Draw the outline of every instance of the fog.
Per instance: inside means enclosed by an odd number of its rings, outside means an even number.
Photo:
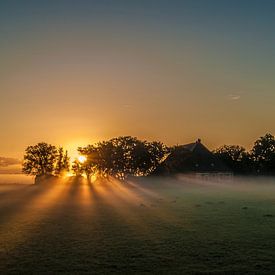
[[[32,184],[34,182],[34,178],[33,177],[22,174],[0,174],[0,184]]]
[[[7,270],[12,270],[16,273],[47,273],[48,267],[53,272],[95,272],[102,273],[134,271],[138,273],[148,272],[173,273],[196,273],[197,269],[207,272],[222,272],[265,273],[275,269],[275,241],[274,237],[275,227],[275,179],[267,177],[225,177],[204,177],[180,175],[173,178],[134,178],[122,183],[116,180],[88,182],[84,179],[69,178],[62,180],[40,184],[0,184],[0,239],[3,245],[0,251],[0,273],[5,274]]]

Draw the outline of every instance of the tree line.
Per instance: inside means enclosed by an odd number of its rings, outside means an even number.
[[[51,176],[62,176],[67,173],[71,169],[76,176],[80,176],[85,175],[88,180],[95,174],[99,177],[103,177],[107,178],[111,176],[120,179],[124,179],[130,176],[147,176],[157,167],[165,155],[169,152],[169,148],[160,142],[154,141],[153,142],[143,141],[131,136],[123,136],[100,142],[84,147],[79,147],[78,151],[81,156],[85,156],[85,162],[78,159],[74,160],[71,167],[67,152],[61,146],[59,149],[52,145],[42,142],[36,145],[27,147],[24,155],[23,168],[24,173],[40,177],[44,175]]]
[[[251,150],[247,151],[244,147],[237,145],[225,145],[213,151],[213,153],[229,167],[235,174],[248,175],[275,175],[275,139],[273,135],[268,133],[255,141],[253,146]]]
[[[136,137],[127,136],[123,136],[78,148],[78,153],[84,157],[84,162],[77,159],[70,165],[70,159],[67,152],[62,147],[58,147],[42,142],[26,148],[23,163],[23,173],[39,177],[46,176],[64,177],[70,170],[77,176],[85,175],[88,180],[94,175],[107,178],[111,176],[120,179],[124,179],[130,176],[147,176],[151,174],[171,151],[175,147],[169,147],[161,142],[155,141],[151,142],[137,139]],[[255,141],[253,148],[248,152],[244,147],[237,145],[224,145],[219,148],[214,150],[213,154],[222,161],[236,174],[275,175],[275,140],[274,136],[270,134],[266,134]]]

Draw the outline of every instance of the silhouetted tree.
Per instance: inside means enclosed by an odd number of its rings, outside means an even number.
[[[150,142],[138,140],[137,138],[128,136],[112,138],[111,140],[100,142],[94,145],[89,145],[82,148],[78,148],[79,152],[87,157],[87,160],[84,166],[88,166],[88,170],[101,176],[112,176],[121,179],[123,179],[131,175],[134,176],[144,176],[149,174],[153,170],[154,170],[160,161],[164,156],[167,150],[166,146],[159,142]]]
[[[151,161],[152,165],[149,170],[148,172],[150,173],[155,170],[163,159],[171,150],[166,145],[161,142],[155,141],[151,142],[149,142],[147,147],[151,157]]]
[[[214,154],[230,168],[231,168],[233,172],[240,174],[245,174],[251,172],[253,163],[250,154],[246,151],[244,147],[236,145],[224,145],[219,148],[213,151]]]
[[[72,170],[76,176],[81,176],[83,174],[83,170],[81,164],[78,160],[75,160],[72,165]]]
[[[66,150],[64,154],[64,150],[61,146],[58,150],[57,158],[55,168],[55,175],[62,176],[67,172],[69,172],[70,168],[70,164],[69,160],[70,160],[68,156],[68,152]]]
[[[162,159],[168,151],[167,147],[163,144],[160,142],[154,142],[140,141],[138,140],[133,147],[131,153],[130,158],[130,162],[132,166],[131,168],[130,175],[137,176],[146,176],[156,169]]]
[[[275,141],[274,136],[269,133],[255,141],[254,145],[251,151],[251,154],[255,164],[255,170],[256,168],[257,173],[264,174],[275,174]]]
[[[32,146],[28,146],[25,151],[24,159],[23,163],[23,167],[22,171],[26,174],[38,176],[47,175],[53,175],[54,171],[55,164],[57,157],[57,151],[56,147],[51,145],[44,142],[41,142],[36,145]]]

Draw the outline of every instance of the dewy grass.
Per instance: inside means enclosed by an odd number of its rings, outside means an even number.
[[[82,273],[194,273],[199,272],[212,273],[231,273],[274,274],[275,266],[275,198],[275,184],[272,179],[236,179],[232,182],[196,181],[189,178],[180,177],[179,179],[155,179],[137,180],[126,183],[114,182],[96,182],[92,184],[71,181],[40,186],[25,186],[15,185],[10,188],[0,186],[0,238],[1,242],[0,253],[0,274],[15,273],[36,274],[49,272]]]

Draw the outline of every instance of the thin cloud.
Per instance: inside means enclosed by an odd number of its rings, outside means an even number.
[[[130,104],[124,104],[123,107],[126,108],[131,108],[133,106]]]
[[[237,94],[229,94],[228,96],[227,94],[227,99],[230,100],[235,101],[240,99],[241,97],[241,95]]]

